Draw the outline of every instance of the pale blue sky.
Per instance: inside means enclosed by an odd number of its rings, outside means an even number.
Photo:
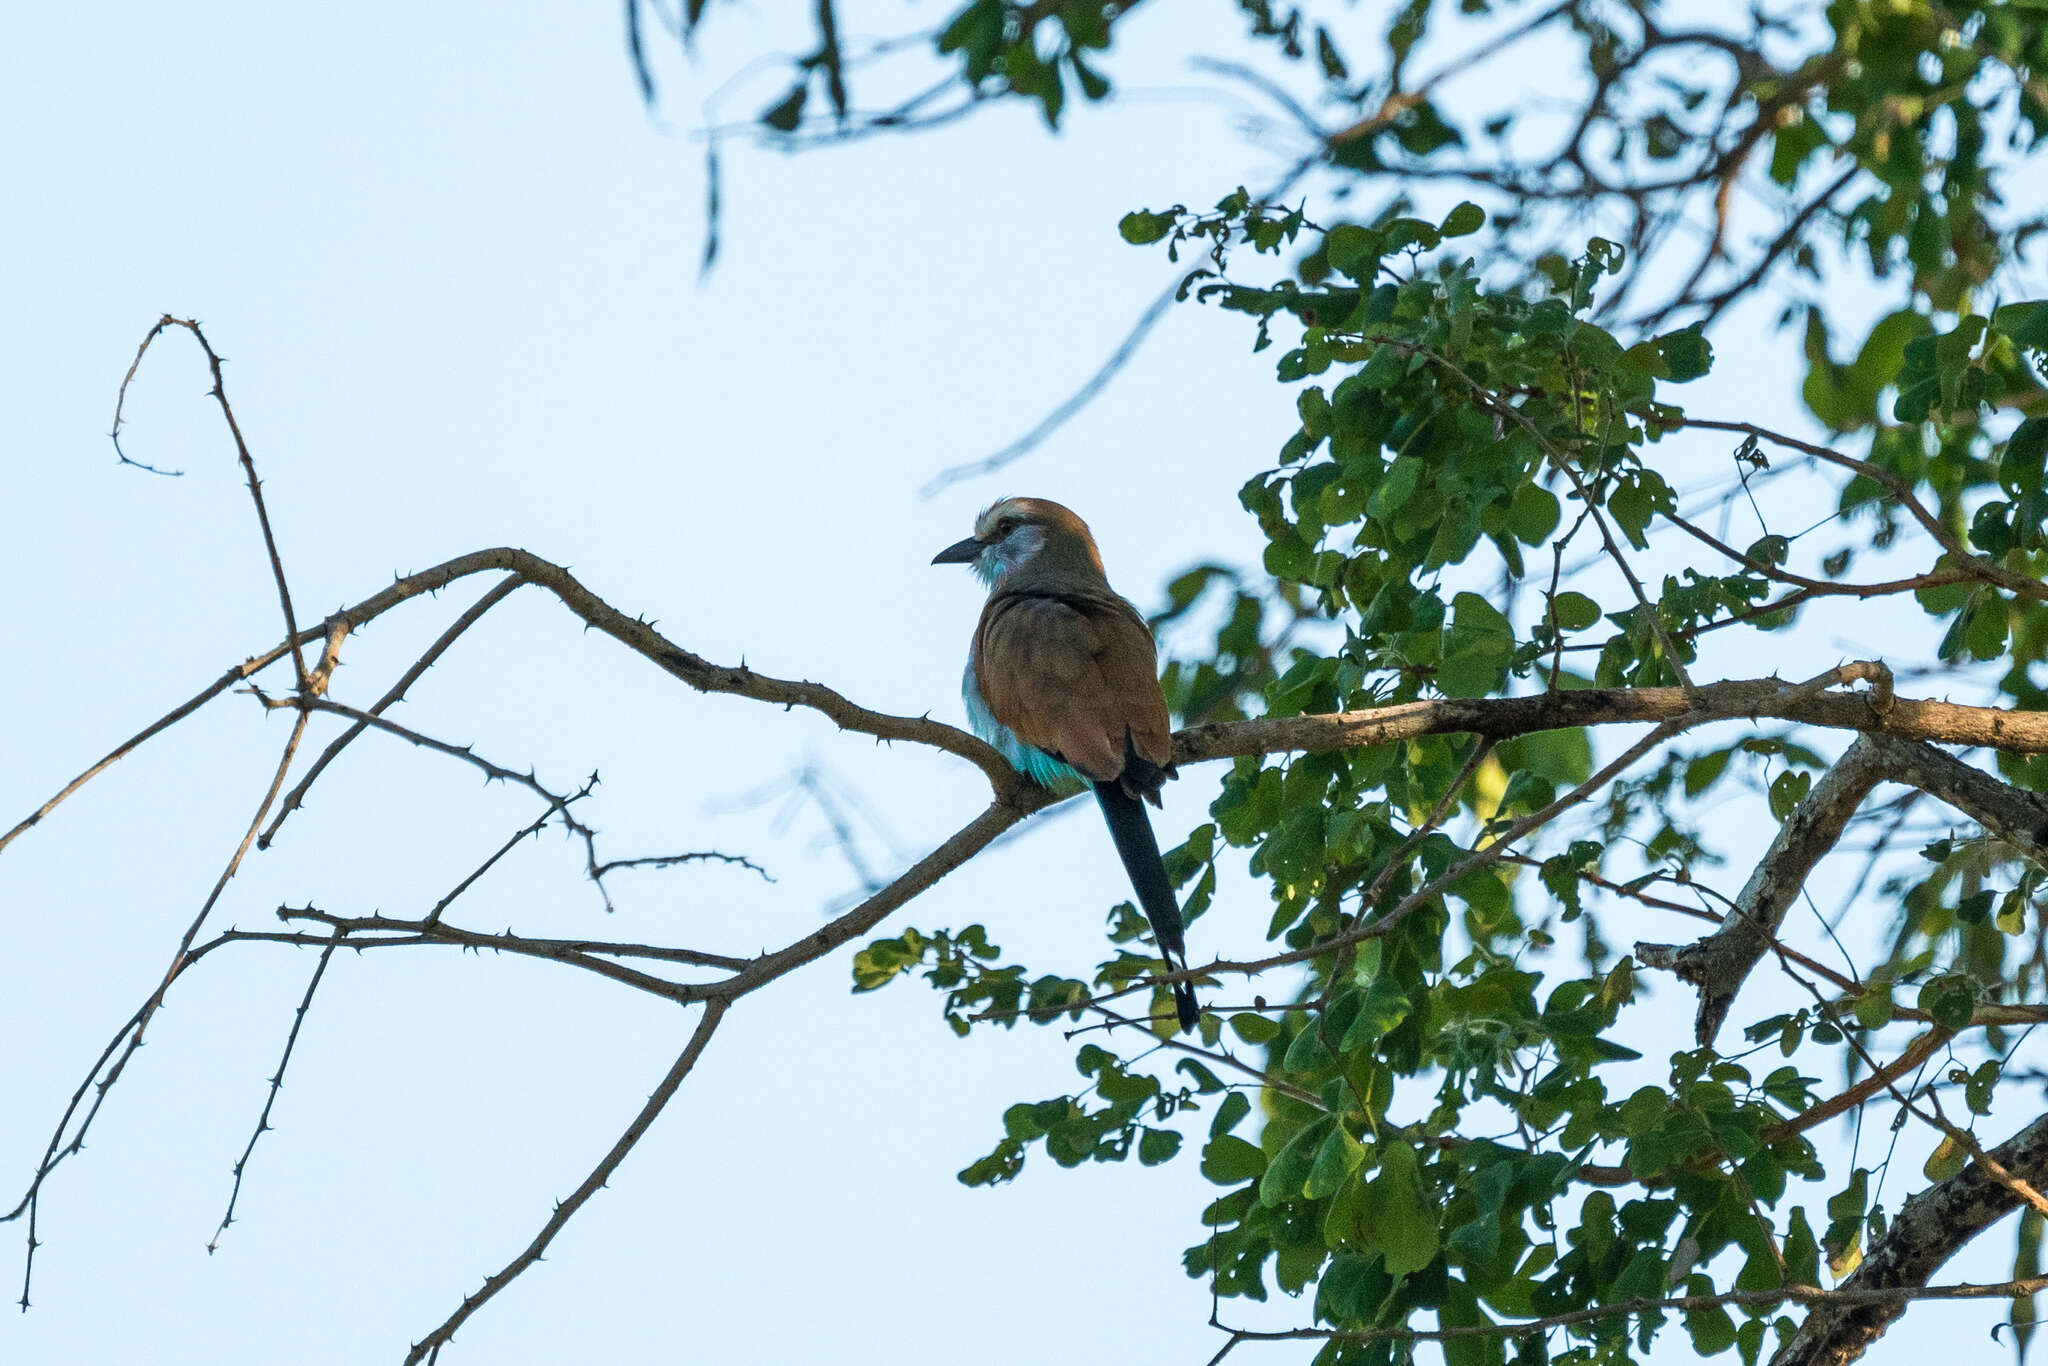
[[[194,347],[164,337],[129,397],[129,452],[189,473],[167,481],[117,467],[105,436],[120,375],[160,311],[205,321],[260,468],[303,620],[463,550],[512,543],[571,566],[591,588],[709,658],[827,682],[870,707],[958,720],[957,673],[979,590],[927,561],[1001,492],[1056,496],[1091,520],[1115,583],[1145,606],[1193,559],[1255,560],[1260,541],[1233,492],[1280,445],[1293,407],[1237,317],[1179,309],[1111,392],[1010,477],[917,497],[930,474],[1014,437],[1088,372],[1165,279],[1164,261],[1121,244],[1114,223],[1130,207],[1212,199],[1281,160],[1235,140],[1230,107],[1166,98],[1076,117],[1057,140],[1024,108],[998,110],[950,132],[798,158],[738,152],[727,161],[723,261],[699,286],[703,190],[696,101],[745,54],[782,35],[757,14],[726,17],[693,70],[660,49],[666,103],[650,118],[626,64],[615,7],[367,4],[350,9],[125,3],[22,8],[4,26],[0,333],[0,566],[11,586],[0,691],[0,824],[10,824],[94,756],[280,633],[257,537]],[[415,951],[336,960],[219,1254],[204,1255],[312,957],[250,947],[184,980],[78,1159],[47,1187],[32,1314],[0,1316],[0,1359],[23,1362],[393,1362],[529,1238],[635,1111],[680,1044],[676,1013],[554,967]],[[919,982],[852,999],[845,953],[737,1006],[681,1098],[539,1266],[464,1328],[446,1362],[1028,1362],[1045,1357],[1201,1363],[1216,1347],[1205,1290],[1177,1267],[1210,1190],[1193,1165],[1061,1172],[1038,1156],[1013,1187],[966,1191],[952,1174],[995,1142],[1003,1105],[1073,1089],[1072,1046],[1046,1030],[954,1041]],[[471,896],[471,924],[753,950],[802,934],[854,883],[815,815],[740,800],[815,757],[886,819],[868,854],[886,868],[915,856],[979,808],[979,775],[942,755],[839,738],[821,719],[692,694],[523,591],[417,687],[401,719],[562,784],[601,769],[594,820],[616,857],[710,846],[759,858],[779,881],[714,868],[624,875],[610,921],[559,838],[526,846]],[[72,1086],[148,988],[253,808],[287,724],[231,696],[120,766],[0,858],[0,1177],[25,1181]],[[256,926],[284,901],[414,914],[534,811],[469,771],[366,737],[230,891],[217,919]],[[1094,819],[1051,819],[959,872],[892,926],[990,924],[993,939],[1040,970],[1085,971],[1122,875]],[[476,593],[469,587],[390,616],[349,644],[336,694],[366,704]],[[1783,344],[1727,345],[1714,384],[1747,415],[1796,422]],[[1167,57],[1117,67],[1137,85],[1187,85],[1177,53],[1226,47],[1239,21],[1222,5],[1188,13]],[[1256,947],[1268,912],[1242,882],[1195,931],[1195,956]],[[1926,1306],[1883,1349],[1897,1360],[1947,1322],[1981,1333],[1987,1311]],[[1193,769],[1169,793],[1166,838],[1200,820],[1217,774]],[[1224,1307],[1233,1322],[1306,1323],[1306,1303]],[[17,1272],[20,1224],[0,1226],[0,1285]],[[1821,631],[1805,642],[1823,667],[1842,653]]]

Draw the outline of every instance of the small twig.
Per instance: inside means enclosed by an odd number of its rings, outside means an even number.
[[[1081,385],[1024,434],[984,457],[942,468],[919,488],[919,497],[930,498],[954,484],[1001,470],[1034,450],[1095,400],[1136,354],[1150,334],[1177,299],[1182,275],[1176,270],[1174,277],[1143,311],[1113,351]]]
[[[589,874],[594,878],[601,877],[615,870],[642,867],[666,867],[701,861],[714,861],[742,867],[758,875],[763,881],[771,884],[777,881],[765,869],[748,858],[715,851],[696,851],[677,854],[612,860],[597,866]]]
[[[422,922],[429,924],[439,921],[444,911],[524,839],[537,834],[559,813],[563,814],[565,823],[575,827],[567,818],[567,806],[586,797],[594,788],[594,781],[558,802],[552,802],[537,819],[515,833],[437,902]]]
[[[1838,595],[1871,598],[1964,582],[1981,582],[1980,576],[1968,569],[1956,567],[1940,568],[1902,579],[1866,584],[1841,583],[1805,577],[1755,559],[1733,548],[1676,513],[1667,512],[1660,514],[1671,524],[1755,573],[1777,582],[1800,587],[1809,596]]]
[[[357,708],[324,698],[291,697],[275,698],[252,686],[247,690],[267,709],[329,712],[353,719],[359,723],[388,733],[415,745],[473,765],[483,771],[489,779],[523,786],[557,808],[566,806],[568,798],[549,789],[530,771],[523,773],[495,763],[475,753],[473,747],[442,740]]]
[[[322,951],[294,1016],[277,1069],[269,1081],[269,1089],[257,1122],[243,1153],[233,1168],[233,1186],[223,1219],[207,1245],[209,1256],[215,1252],[224,1233],[234,1221],[234,1213],[246,1170],[256,1145],[262,1134],[270,1129],[270,1116],[306,1015],[335,950],[342,942],[342,932],[336,931]]]
[[[1955,1125],[1942,1113],[1938,1098],[1928,1095],[1932,1113],[1918,1107],[1909,1094],[1900,1090],[1891,1076],[1886,1076],[1882,1084],[1906,1112],[1944,1135],[1967,1153],[1993,1181],[2004,1187],[2044,1216],[2048,1216],[2048,1198],[2033,1184],[1993,1158],[1969,1132]],[[1844,1025],[1828,1002],[1813,984],[1781,964],[1784,973],[1814,997],[1818,1008],[1875,1076],[1884,1072],[1851,1028]]]
[[[1151,1033],[1150,1021],[1123,1015],[1097,1003],[1089,1003],[1085,1009],[1107,1020],[1106,1028],[1133,1028],[1145,1032],[1157,1045],[1228,1068],[1251,1078],[1260,1086],[1283,1093],[1321,1113],[1328,1109],[1320,1097],[1304,1088],[1260,1070],[1227,1053],[1211,1050],[1186,1041],[1177,1036],[1163,1038]]]
[[[1906,482],[1891,471],[1867,461],[1840,453],[1825,445],[1805,441],[1747,422],[1684,417],[1672,420],[1669,426],[1738,432],[1793,449],[1862,476],[1883,488],[1954,560],[1981,581],[2038,601],[2048,601],[2048,585],[1972,552],[1916,497]]]
[[[167,328],[178,327],[189,331],[204,352],[213,382],[208,395],[215,399],[227,424],[247,480],[279,598],[288,638],[295,641],[299,634],[287,580],[270,523],[255,465],[225,392],[221,357],[215,352],[197,321],[179,318],[165,313],[145,336],[120,388],[113,431],[117,453],[124,463],[140,465],[121,452],[118,439],[125,393],[152,342]],[[303,690],[309,679],[304,658],[295,644],[292,650],[296,680]]]
[[[1768,1147],[1779,1138],[1809,1129],[1859,1106],[1879,1091],[1892,1088],[1898,1078],[1917,1069],[1953,1038],[1951,1031],[1937,1027],[1917,1035],[1893,1062],[1875,1070],[1837,1095],[1815,1105],[1788,1120],[1767,1126],[1759,1137],[1760,1143]]]

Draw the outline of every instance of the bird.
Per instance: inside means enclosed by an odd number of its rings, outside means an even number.
[[[972,729],[1034,783],[1057,790],[1091,787],[1145,916],[1170,970],[1188,968],[1182,917],[1144,803],[1159,806],[1162,783],[1175,776],[1169,714],[1158,676],[1155,640],[1142,614],[1109,586],[1094,538],[1082,519],[1064,505],[1041,498],[1000,499],[977,516],[973,534],[936,554],[932,564],[969,564],[989,590],[963,673],[962,697]],[[1171,987],[1180,1030],[1194,1030],[1201,1015],[1192,986],[1184,979]]]

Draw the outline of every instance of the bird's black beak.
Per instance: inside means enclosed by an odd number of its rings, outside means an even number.
[[[974,562],[985,547],[983,542],[973,537],[969,537],[950,546],[938,553],[931,562],[934,565],[947,564],[964,564]]]

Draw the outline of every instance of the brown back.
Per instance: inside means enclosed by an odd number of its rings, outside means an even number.
[[[985,606],[974,638],[973,659],[981,693],[993,716],[1028,744],[1054,754],[1095,781],[1114,781],[1124,774],[1127,745],[1152,765],[1167,768],[1171,757],[1170,719],[1157,676],[1156,646],[1138,610],[1102,582],[1086,583],[1087,574],[1019,574],[996,591]],[[1084,580],[1066,584],[1048,581],[1056,578]]]

